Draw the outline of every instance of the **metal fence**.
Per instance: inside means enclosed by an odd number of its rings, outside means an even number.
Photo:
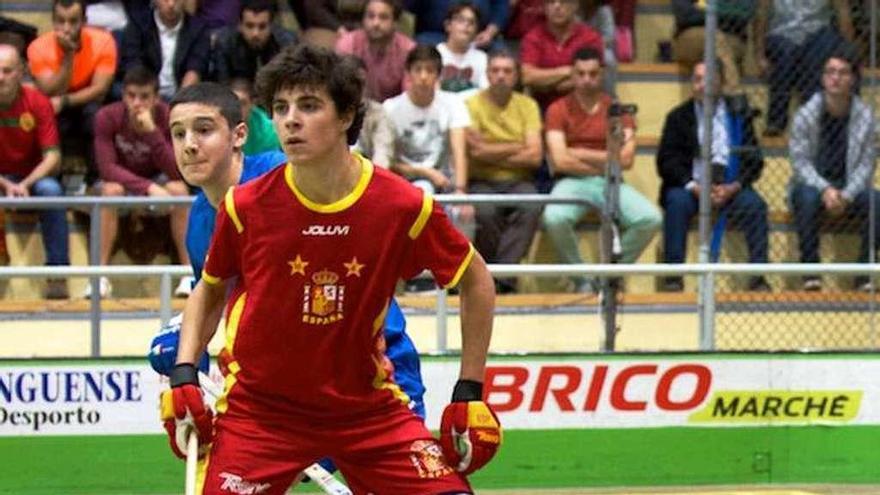
[[[754,1],[711,0],[706,3],[704,62],[706,66],[704,108],[716,119],[704,119],[702,161],[717,168],[702,175],[702,191],[719,190],[737,181],[742,189],[726,202],[700,195],[701,261],[837,264],[851,262],[876,263],[876,251],[877,193],[873,193],[876,143],[875,111],[880,101],[876,77],[877,1],[831,2],[768,2],[770,9],[760,9]],[[867,273],[830,274],[817,267],[816,272],[789,276],[770,270],[758,277],[741,274],[717,277],[714,288],[714,313],[705,315],[703,325],[715,325],[718,347],[739,350],[761,348],[859,348],[872,346],[858,330],[873,325],[876,280]],[[774,294],[772,306],[754,297],[755,292]],[[777,325],[798,329],[798,333],[772,331]],[[852,11],[835,10],[849,4]],[[837,332],[840,327],[853,332]]]

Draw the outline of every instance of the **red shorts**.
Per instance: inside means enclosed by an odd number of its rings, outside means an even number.
[[[219,416],[215,424],[215,439],[204,462],[203,494],[284,494],[297,475],[308,465],[326,457],[334,460],[354,494],[396,495],[473,493],[466,479],[447,465],[438,444],[424,425],[421,419],[401,404],[382,415],[371,415],[346,424],[312,424],[288,422],[284,424],[269,424],[253,418]]]

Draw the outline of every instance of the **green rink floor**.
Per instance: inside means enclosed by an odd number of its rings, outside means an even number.
[[[509,495],[536,493],[567,495],[595,493],[698,493],[702,495],[736,493],[743,495],[783,495],[879,493],[869,487],[880,483],[880,430],[876,427],[810,427],[734,428],[583,429],[571,430],[506,430],[502,450],[493,462],[470,478],[476,492]],[[169,494],[182,492],[184,464],[171,454],[165,436],[145,435],[138,436],[48,437],[0,437],[0,494],[56,495]],[[784,487],[790,484],[831,486],[826,491],[808,491]],[[314,487],[307,485],[294,489],[292,493],[316,493]],[[738,492],[723,491],[721,485],[741,487]],[[859,487],[839,491],[835,484]],[[769,484],[779,490],[758,489]],[[616,487],[631,487],[622,492]],[[648,487],[661,487],[652,492]]]

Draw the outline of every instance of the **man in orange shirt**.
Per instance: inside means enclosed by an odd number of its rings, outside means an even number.
[[[91,175],[95,175],[90,144],[93,140],[93,118],[113,82],[117,61],[117,49],[112,35],[102,29],[85,26],[85,0],[53,0],[52,16],[53,30],[40,36],[30,44],[26,53],[37,87],[49,97],[57,117],[59,132],[62,137],[62,152],[84,157],[87,161]]]

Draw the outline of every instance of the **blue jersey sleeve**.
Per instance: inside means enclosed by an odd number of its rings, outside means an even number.
[[[199,192],[190,212],[186,237],[186,244],[196,282],[201,278],[202,272],[213,232],[216,214],[216,210],[208,201],[203,192]],[[248,182],[287,162],[286,155],[279,151],[270,151],[249,156],[245,155],[239,185]]]

